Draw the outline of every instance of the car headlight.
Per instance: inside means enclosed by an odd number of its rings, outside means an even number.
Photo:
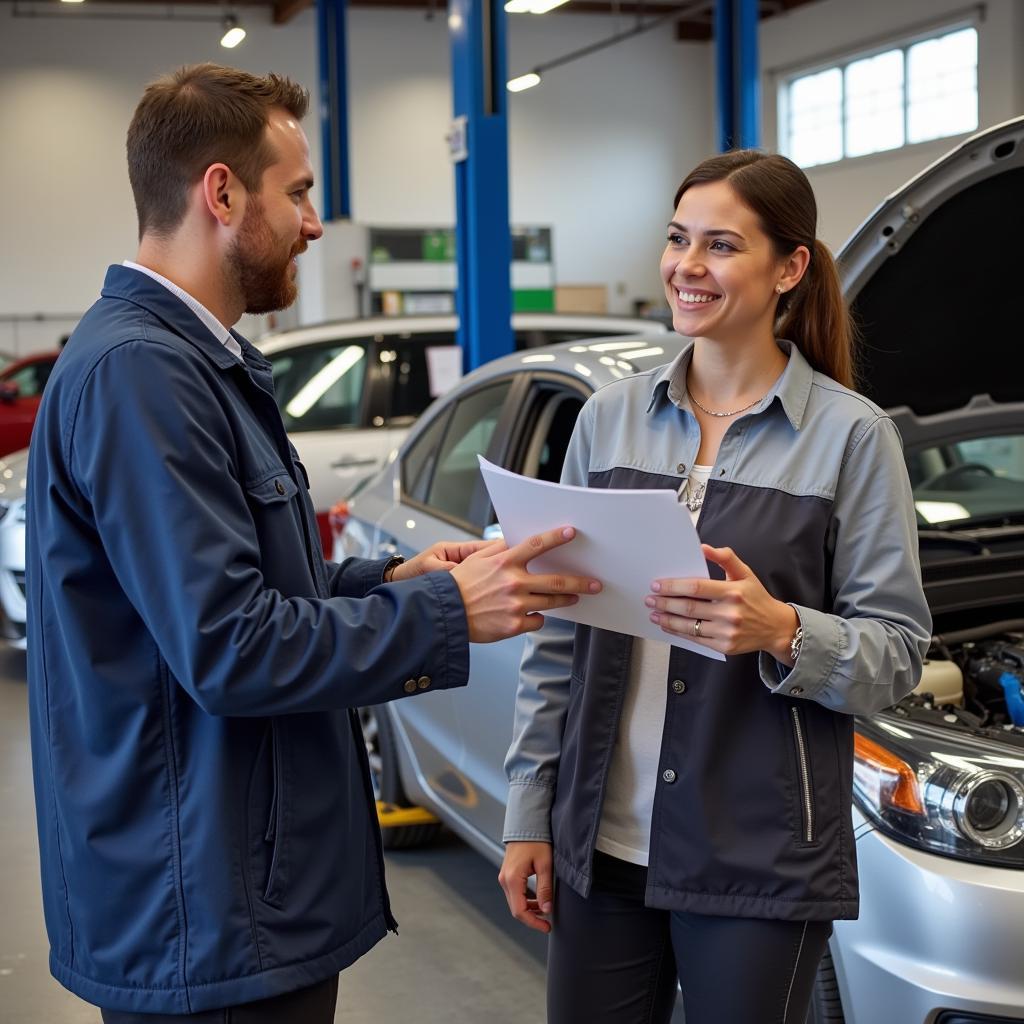
[[[12,503],[13,513],[13,522],[24,524],[26,521],[26,510],[27,504],[24,500]]]
[[[1024,752],[1018,747],[922,723],[897,721],[890,715],[856,722],[853,799],[860,810],[881,830],[900,841],[926,851],[965,860],[990,863],[1006,867],[1024,867]]]

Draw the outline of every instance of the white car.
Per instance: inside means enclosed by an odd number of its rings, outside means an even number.
[[[289,436],[309,476],[310,490],[325,552],[331,552],[330,507],[384,465],[421,412],[458,379],[462,354],[455,348],[458,319],[452,316],[388,317],[337,322],[289,331],[262,339],[257,346],[272,363],[276,395]],[[588,315],[517,313],[511,317],[517,349],[581,339],[667,331],[667,326],[652,320]]]
[[[28,452],[27,448],[9,454],[0,459],[0,635],[12,646],[24,650],[26,644],[25,635],[26,608],[25,591],[25,522],[26,518],[25,491]]]

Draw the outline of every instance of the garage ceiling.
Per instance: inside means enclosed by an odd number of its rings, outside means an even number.
[[[642,19],[648,15],[664,16],[677,6],[682,13],[676,25],[676,37],[681,40],[709,40],[712,36],[714,0],[703,0],[694,14],[695,0],[683,3],[678,0],[629,0],[625,2],[610,0],[571,0],[544,17],[566,17],[575,14],[600,14],[626,16]],[[315,0],[230,0],[231,7],[272,7],[274,24],[285,24],[304,9],[314,6]],[[350,7],[418,10],[429,16],[443,14],[447,7],[445,0],[348,0]],[[818,0],[760,0],[760,13],[762,18],[774,16]],[[223,12],[226,0],[174,0],[174,5],[208,8]],[[151,3],[167,9],[169,0],[104,0],[104,6],[121,3],[135,5]],[[57,6],[59,0],[51,0]]]

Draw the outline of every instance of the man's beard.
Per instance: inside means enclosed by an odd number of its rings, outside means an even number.
[[[251,314],[261,314],[288,308],[297,298],[297,289],[291,273],[291,261],[305,246],[293,246],[282,252],[283,246],[273,233],[256,198],[251,196],[239,233],[228,253],[228,266],[231,283],[243,300],[245,312]]]

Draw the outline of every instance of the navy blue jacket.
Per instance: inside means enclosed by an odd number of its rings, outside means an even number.
[[[323,561],[303,469],[286,437],[274,399],[269,364],[243,338],[244,367],[165,287],[130,268],[111,267],[100,299],[82,319],[50,377],[33,436],[27,496],[28,657],[32,742],[45,911],[54,976],[77,995],[110,1009],[183,1014],[263,998],[317,982],[343,969],[393,928],[366,755],[355,708],[403,697],[407,680],[428,677],[430,689],[466,684],[469,658],[467,624],[457,585],[445,572],[381,586],[383,563],[351,560],[337,566]]]

